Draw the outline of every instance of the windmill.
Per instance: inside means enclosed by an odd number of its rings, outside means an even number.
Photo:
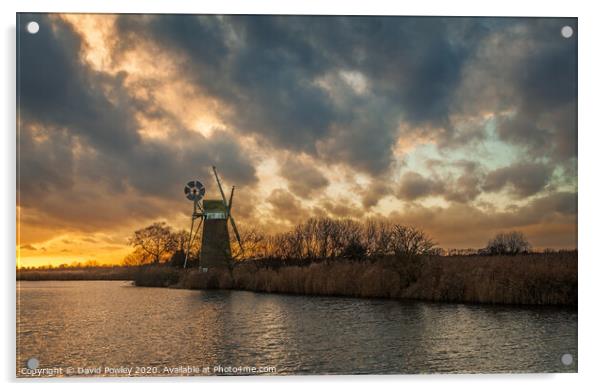
[[[190,231],[184,264],[184,268],[186,268],[192,247],[197,238],[199,231],[201,231],[201,237],[200,266],[204,268],[228,266],[231,258],[230,238],[228,228],[229,221],[241,251],[244,251],[236,224],[231,212],[235,187],[233,185],[228,202],[226,199],[216,167],[211,167],[222,199],[212,200],[203,199],[206,190],[200,181],[189,181],[184,190],[186,197],[193,202]]]

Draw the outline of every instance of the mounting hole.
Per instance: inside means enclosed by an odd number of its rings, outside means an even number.
[[[27,23],[26,27],[27,31],[31,34],[36,34],[39,30],[39,25],[37,22],[33,21]]]
[[[569,38],[573,35],[573,30],[571,26],[566,25],[561,28],[561,34],[563,37],[568,39]]]
[[[27,362],[27,367],[30,369],[37,369],[39,365],[39,360],[36,358],[30,358]]]
[[[572,354],[568,353],[566,353],[561,356],[561,362],[566,366],[568,366],[572,364],[573,362],[573,358]]]

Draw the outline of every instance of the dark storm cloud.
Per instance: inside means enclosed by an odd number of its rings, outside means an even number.
[[[400,179],[398,188],[394,193],[398,198],[407,201],[413,201],[430,196],[439,197],[451,202],[468,203],[476,199],[481,194],[485,176],[483,167],[478,162],[466,160],[452,161],[445,161],[432,159],[426,162],[430,175],[425,175],[412,171],[405,172]],[[391,187],[385,184],[383,179],[374,183],[363,196],[363,206],[368,207],[375,205],[380,198],[391,194]],[[455,173],[448,172],[443,175],[437,175],[438,170],[453,168]]]
[[[467,203],[476,199],[482,192],[482,188],[485,177],[485,170],[479,162],[470,160],[463,159],[454,161],[448,160],[431,159],[426,162],[432,176],[442,183],[437,187],[440,191],[440,195],[448,201],[454,202]],[[445,174],[441,179],[436,173],[450,168],[458,172],[455,174]]]
[[[350,19],[347,25],[347,33],[352,34],[357,42],[361,42],[361,49],[365,53],[358,62],[359,67],[369,75],[383,92],[390,96],[392,101],[397,103],[404,114],[405,119],[413,124],[447,124],[450,104],[455,89],[461,80],[461,70],[475,44],[479,42],[487,32],[487,26],[480,21],[461,18],[391,18],[368,18]]]
[[[408,200],[414,200],[432,195],[438,195],[444,191],[444,184],[440,181],[427,178],[416,172],[406,172],[401,179],[400,186],[397,194],[401,199]]]
[[[468,160],[463,160],[450,164],[459,168],[461,173],[458,177],[451,180],[445,185],[444,195],[446,200],[456,202],[466,203],[472,201],[480,195],[482,191],[483,181],[485,176],[483,167],[479,163]]]
[[[553,167],[540,163],[519,162],[486,173],[483,167],[477,162],[465,160],[444,162],[439,160],[430,160],[427,165],[431,170],[431,175],[427,177],[412,171],[406,172],[401,178],[397,196],[404,200],[411,201],[430,196],[440,196],[448,201],[466,203],[474,200],[483,192],[498,192],[508,188],[517,197],[528,197],[538,193],[545,189],[552,179]],[[444,165],[460,170],[459,174],[453,175],[449,174],[444,177],[440,177],[435,174]]]
[[[218,133],[209,138],[204,137],[198,133],[189,132],[180,136],[185,138],[186,142],[181,145],[174,145],[159,141],[144,141],[134,148],[126,160],[113,162],[115,168],[120,169],[120,176],[136,189],[141,195],[158,196],[169,198],[174,197],[174,191],[180,194],[183,184],[194,177],[212,179],[214,174],[210,171],[210,165],[216,165],[223,179],[230,184],[247,185],[254,183],[257,179],[255,174],[255,170],[246,153],[227,135]],[[205,185],[216,191],[216,186],[213,180],[207,180]],[[94,159],[89,165],[95,164]]]
[[[482,178],[476,173],[472,173],[465,173],[458,177],[453,183],[446,187],[444,195],[446,200],[451,201],[465,203],[473,200],[481,194],[481,190]]]
[[[318,142],[319,157],[330,164],[344,163],[354,168],[374,175],[378,175],[386,172],[393,161],[392,148],[397,137],[396,121],[397,117],[370,103],[366,103],[364,108],[356,110],[357,119],[346,125],[334,126],[329,136]]]
[[[56,129],[51,129],[52,137],[34,129],[31,124],[22,123],[20,128],[18,154],[19,172],[19,189],[22,203],[27,204],[31,201],[43,200],[48,193],[73,186],[74,180],[74,165],[73,136],[64,130]],[[42,137],[38,141],[34,141],[34,136],[40,132]]]
[[[465,91],[463,104],[489,111],[507,111],[513,114],[501,116],[497,128],[497,133],[501,140],[511,143],[535,156],[547,156],[560,164],[576,156],[577,126],[577,19],[540,18],[520,19],[493,34],[478,51],[467,69],[480,77],[469,80],[471,88]],[[563,25],[571,25],[576,35],[568,39],[562,37],[560,31]]]
[[[517,196],[526,197],[533,195],[544,189],[550,180],[553,171],[551,167],[545,164],[535,163],[520,162],[512,165],[495,170],[489,173],[486,178],[483,189],[489,192],[502,190],[507,185],[511,186],[513,191]]]
[[[133,16],[120,16],[118,24],[121,33],[131,43],[122,45],[125,51],[135,40],[149,37],[165,50],[186,55],[186,72],[201,88],[236,108],[228,121],[240,131],[259,134],[272,143],[290,150],[301,151],[329,160],[336,160],[371,173],[381,173],[389,168],[392,158],[392,150],[401,117],[415,125],[447,125],[450,103],[456,86],[460,83],[462,66],[473,48],[487,32],[486,24],[471,19],[342,17],[202,16],[167,16],[148,17],[142,21]],[[346,70],[358,71],[366,76],[372,89],[358,97],[350,105],[340,106],[330,96],[333,92],[316,83],[320,78]],[[372,104],[379,99],[378,109]]]
[[[575,20],[520,18],[494,19],[478,18],[349,17],[197,16],[165,16],[142,18],[121,15],[118,25],[127,42],[148,38],[165,50],[184,55],[186,72],[201,88],[235,108],[227,119],[239,132],[251,132],[280,147],[311,154],[330,163],[343,163],[372,174],[382,174],[390,168],[393,160],[392,149],[397,138],[418,134],[431,134],[440,147],[457,147],[483,139],[485,135],[481,124],[457,130],[450,121],[450,115],[469,113],[484,105],[487,110],[516,110],[514,116],[500,120],[496,132],[502,140],[529,149],[540,156],[553,155],[562,159],[575,155],[576,41],[563,39],[559,33],[560,26]],[[367,80],[367,91],[355,94],[335,77],[341,71],[359,72]],[[326,89],[318,81],[326,77],[334,79]],[[400,120],[407,125],[406,133],[399,131]],[[472,70],[479,78],[473,80]],[[346,97],[342,103],[337,95]]]
[[[282,173],[290,191],[277,189],[266,200],[280,218],[295,221],[308,215],[300,199],[328,186],[328,181],[318,171],[298,162],[296,154],[328,165],[345,164],[353,170],[371,174],[369,190],[357,191],[365,208],[371,208],[384,196],[393,194],[409,201],[437,195],[455,204],[446,213],[466,211],[464,218],[480,222],[488,214],[469,205],[484,191],[497,192],[508,188],[521,197],[533,196],[529,207],[493,217],[521,223],[511,213],[525,212],[525,221],[540,221],[537,213],[573,216],[571,195],[540,196],[539,192],[548,193],[552,173],[561,164],[569,174],[576,154],[576,39],[563,39],[558,32],[563,24],[577,25],[574,19],[534,19],[220,16],[122,15],[117,18],[117,37],[111,54],[116,65],[129,50],[141,50],[140,42],[153,42],[158,56],[170,55],[185,82],[191,81],[203,95],[219,101],[221,119],[226,127],[208,137],[192,131],[153,98],[152,91],[167,81],[144,79],[149,97],[133,97],[136,87],[125,73],[111,75],[94,70],[81,59],[82,41],[71,25],[54,16],[24,15],[21,20],[38,20],[42,34],[24,34],[24,23],[19,23],[19,32],[20,188],[22,205],[31,206],[43,199],[47,222],[75,224],[84,217],[89,229],[114,223],[126,216],[138,219],[172,213],[166,202],[181,198],[181,184],[195,177],[210,178],[210,173],[198,170],[216,163],[227,184],[253,185],[257,180],[253,153],[240,143],[240,134],[253,134],[264,152],[273,147],[288,150]],[[493,115],[495,137],[524,151],[529,163],[519,162],[486,174],[479,164],[467,165],[448,177],[440,173],[444,165],[428,175],[408,172],[397,185],[380,179],[390,178],[399,138],[424,138],[442,148],[460,148],[486,137],[483,122],[456,130],[455,117]],[[156,120],[170,130],[169,141],[141,137],[139,117]],[[321,205],[323,210],[334,215],[344,214],[341,204],[326,199]]]
[[[277,144],[288,148],[312,151],[314,141],[326,133],[331,122],[337,114],[323,89],[311,85],[314,76],[326,69],[323,56],[312,48],[305,36],[305,29],[299,30],[286,19],[263,16],[245,17],[227,17],[180,15],[165,15],[148,18],[143,21],[136,17],[121,15],[116,25],[126,41],[135,42],[150,36],[162,49],[185,55],[187,59],[183,68],[202,89],[234,106],[237,110],[229,120],[242,131],[261,133]],[[127,51],[128,43],[120,45],[119,49]]]
[[[477,162],[465,160],[444,162],[440,160],[430,160],[427,164],[432,174],[428,177],[412,171],[405,173],[401,178],[397,195],[400,199],[411,201],[430,196],[440,196],[448,201],[466,203],[474,200],[483,192],[498,192],[507,188],[517,197],[528,197],[538,193],[545,189],[552,179],[553,169],[550,165],[539,163],[519,162],[488,172]],[[461,172],[457,175],[448,174],[443,178],[435,174],[445,166],[455,168]]]
[[[210,171],[210,166],[216,163],[226,188],[233,184],[241,186],[250,185],[256,180],[255,169],[245,157],[245,153],[225,135],[217,134],[208,139],[194,132],[186,136],[187,143],[180,147],[152,141],[145,141],[132,148],[128,155],[120,159],[104,155],[99,151],[92,150],[74,159],[72,149],[74,145],[68,143],[62,144],[56,133],[53,138],[35,142],[31,133],[23,128],[20,137],[21,147],[20,172],[20,198],[21,206],[37,208],[43,208],[46,224],[54,223],[85,230],[96,229],[132,219],[159,217],[169,212],[171,206],[183,206],[182,185],[189,180],[197,178],[204,179],[208,190],[217,195],[217,187]],[[177,205],[173,200],[182,201]],[[153,201],[158,198],[164,201]]]
[[[308,197],[313,193],[320,192],[326,188],[329,184],[328,179],[317,169],[313,163],[289,156],[280,167],[280,175],[287,180],[288,186],[291,191],[298,196],[303,197]]]
[[[391,194],[392,190],[391,186],[387,183],[387,179],[383,178],[377,178],[371,182],[370,185],[360,191],[362,206],[367,210],[377,205],[380,200],[385,197]]]
[[[144,196],[171,199],[180,195],[182,184],[194,177],[201,176],[210,178],[210,172],[198,172],[203,167],[218,166],[225,181],[242,185],[252,184],[257,180],[250,156],[239,145],[233,137],[225,132],[217,132],[209,138],[188,130],[150,99],[146,101],[133,99],[123,84],[127,75],[122,73],[112,76],[92,70],[81,58],[82,43],[79,36],[68,23],[56,17],[35,14],[21,16],[18,39],[19,61],[18,73],[19,93],[19,179],[20,205],[27,207],[39,207],[44,200],[44,212],[52,222],[53,217],[63,218],[75,227],[82,224],[89,227],[117,221],[125,216],[136,216],[135,207],[128,211],[120,208],[100,214],[95,202],[101,200],[100,194],[110,194],[119,198],[129,191],[137,198],[137,205],[142,205],[141,216],[146,208],[150,212],[151,205],[143,201]],[[161,118],[176,128],[169,142],[140,138],[136,114]],[[80,208],[65,208],[66,204],[75,202],[83,183],[89,187],[80,203],[96,213],[90,214]],[[33,35],[25,32],[25,23],[35,19],[40,25],[40,33]],[[128,200],[122,199],[122,204],[128,204]]]
[[[392,220],[423,228],[437,240],[441,246],[449,248],[454,246],[463,247],[484,246],[491,237],[501,231],[516,229],[526,232],[528,238],[534,246],[548,246],[550,242],[550,235],[556,235],[557,240],[553,245],[574,248],[576,244],[575,230],[577,205],[577,193],[563,192],[557,192],[535,198],[523,206],[500,211],[483,209],[469,204],[453,203],[448,207],[426,207],[412,203],[402,210],[394,212],[390,216]],[[558,228],[562,234],[559,236]]]
[[[485,179],[485,170],[478,162],[466,160],[451,161],[431,160],[427,165],[431,170],[431,176],[426,176],[413,171],[406,172],[401,178],[398,186],[387,177],[374,177],[368,185],[356,185],[353,192],[360,196],[361,206],[357,205],[351,206],[349,201],[338,199],[336,204],[324,199],[317,204],[322,208],[322,214],[328,213],[342,218],[342,214],[334,212],[334,205],[338,205],[336,210],[340,212],[344,210],[350,211],[348,216],[357,217],[375,207],[382,198],[393,196],[405,201],[417,201],[428,196],[440,197],[448,201],[458,203],[468,203],[475,200],[483,191],[483,183]],[[451,167],[459,171],[455,173],[440,177],[434,173],[443,166]],[[341,203],[348,209],[342,208]]]
[[[571,216],[576,218],[577,212],[577,194],[569,192],[556,192],[536,198],[524,206],[511,209],[499,215],[499,221],[507,226],[523,226],[546,221],[558,216]]]
[[[79,136],[92,145],[101,149],[118,153],[125,152],[139,141],[136,125],[132,115],[123,107],[128,107],[127,97],[123,92],[122,77],[113,78],[91,70],[80,62],[81,40],[70,25],[40,14],[21,15],[18,38],[18,98],[20,114],[23,118],[29,118],[44,124],[51,124],[58,128],[66,127],[75,135]],[[40,34],[28,34],[25,30],[25,24],[31,20],[36,20],[40,26]],[[111,102],[103,90],[112,89]]]
[[[298,223],[303,219],[308,217],[307,211],[303,206],[299,199],[285,189],[276,189],[268,196],[267,201],[271,205],[273,212],[274,219],[285,221],[294,224]]]
[[[334,218],[342,219],[357,218],[363,217],[364,211],[365,210],[348,199],[338,199],[334,202],[327,199],[324,199],[319,202],[319,206],[313,210],[314,215],[322,217],[328,215]]]

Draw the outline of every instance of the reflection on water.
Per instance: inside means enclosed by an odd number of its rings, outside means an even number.
[[[575,372],[576,362],[567,367],[559,361],[563,353],[570,353],[577,358],[577,312],[569,309],[448,304],[328,297],[291,296],[234,291],[197,291],[134,287],[128,282],[18,282],[17,321],[17,373],[29,358],[36,357],[42,367],[198,366],[202,367],[229,366],[275,366],[277,374],[422,373],[445,372]]]

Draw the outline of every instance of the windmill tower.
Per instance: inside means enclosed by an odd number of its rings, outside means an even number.
[[[228,227],[228,221],[231,226],[241,250],[243,249],[239,233],[234,219],[231,213],[235,186],[232,187],[229,199],[227,202],[215,165],[212,169],[222,199],[210,200],[203,199],[205,188],[199,181],[190,181],[186,186],[184,191],[187,198],[193,202],[193,209],[191,219],[191,225],[189,237],[184,264],[185,269],[190,255],[190,250],[197,238],[199,231],[201,232],[200,268],[226,267],[230,265],[231,257],[230,237]]]

